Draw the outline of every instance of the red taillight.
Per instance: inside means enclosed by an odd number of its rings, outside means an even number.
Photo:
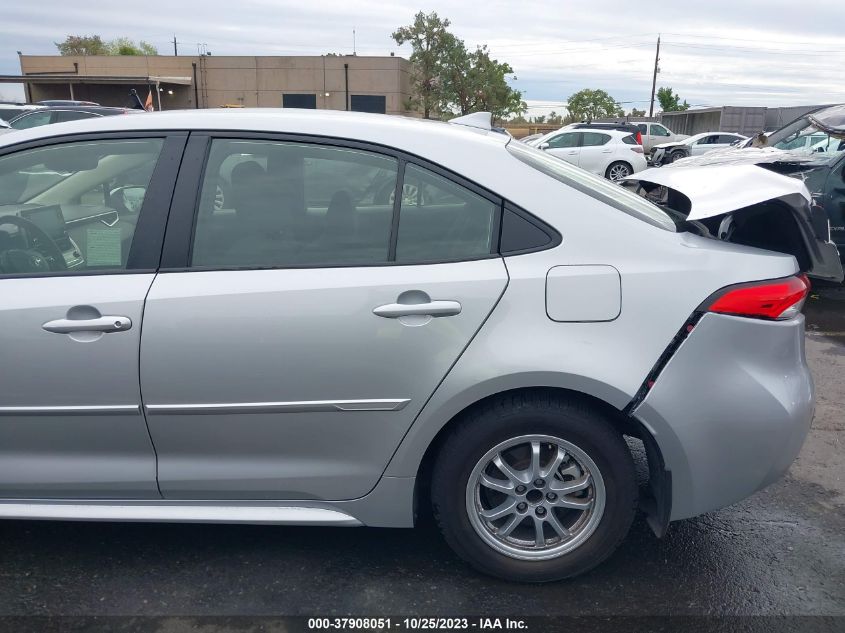
[[[703,309],[707,311],[746,317],[776,320],[790,319],[799,313],[811,287],[806,275],[801,275],[780,279],[742,284],[728,287],[718,292],[714,297],[704,304]]]
[[[636,134],[636,139],[638,144],[641,145],[642,145],[642,136],[641,131],[638,130]]]

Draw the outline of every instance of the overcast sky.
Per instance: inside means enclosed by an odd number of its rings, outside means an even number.
[[[352,53],[355,28],[358,55],[410,54],[409,47],[397,47],[389,35],[396,27],[410,23],[416,10],[435,11],[452,21],[452,30],[470,46],[487,44],[495,57],[512,65],[517,78],[512,84],[522,91],[532,114],[544,113],[581,88],[604,88],[626,108],[648,108],[657,35],[662,34],[659,86],[669,85],[693,106],[815,104],[845,101],[845,0],[710,0],[703,2],[524,0],[465,0],[461,2],[360,0],[146,0],[128,1],[4,0],[0,9],[0,74],[20,73],[16,50],[28,54],[55,54],[54,43],[69,34],[100,34],[104,39],[125,36],[153,43],[163,55],[172,53],[172,38],[175,33],[181,54],[195,53],[200,42],[214,55],[262,55]],[[20,87],[0,84],[0,95],[10,99],[24,96]]]

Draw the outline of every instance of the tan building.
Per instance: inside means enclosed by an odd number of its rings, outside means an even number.
[[[51,99],[90,100],[104,105],[125,106],[130,103],[129,91],[134,88],[143,101],[152,90],[155,109],[175,109],[229,106],[258,107],[295,107],[376,112],[392,114],[412,114],[406,107],[410,94],[410,61],[396,56],[374,57],[348,55],[298,56],[41,56],[20,55],[21,76],[1,76],[0,81],[11,83],[24,83],[29,102]]]

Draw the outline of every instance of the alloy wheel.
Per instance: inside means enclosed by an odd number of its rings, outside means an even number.
[[[617,182],[623,179],[631,174],[631,170],[628,166],[624,164],[619,163],[613,165],[609,170],[608,174],[609,178],[612,182]]]
[[[521,560],[547,560],[569,552],[583,544],[594,532],[604,512],[606,494],[603,479],[596,464],[582,449],[564,439],[543,435],[526,435],[504,441],[487,452],[476,464],[467,482],[466,507],[470,521],[478,535],[489,545],[506,556]]]

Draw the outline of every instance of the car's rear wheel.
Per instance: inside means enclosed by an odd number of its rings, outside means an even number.
[[[538,582],[557,580],[584,573],[607,558],[627,534],[636,508],[637,493],[632,458],[622,437],[602,415],[584,403],[570,401],[548,393],[528,393],[502,397],[467,416],[446,440],[433,468],[432,497],[435,517],[448,543],[463,558],[482,571],[505,579]]]
[[[634,173],[630,164],[622,161],[618,161],[610,164],[608,167],[605,174],[606,178],[614,182],[618,182]]]

